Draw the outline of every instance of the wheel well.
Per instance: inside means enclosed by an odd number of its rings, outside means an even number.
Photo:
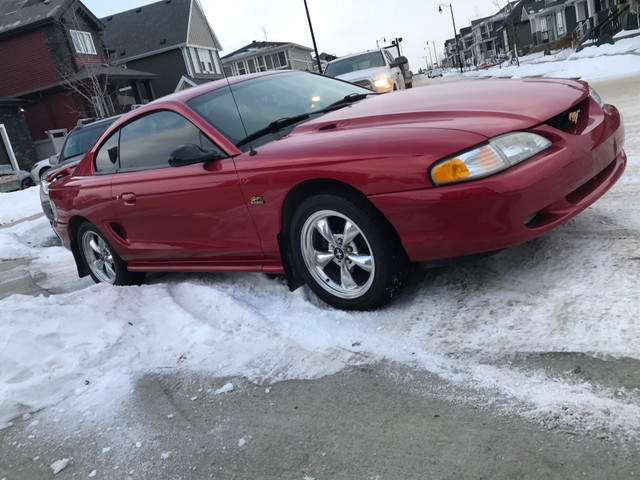
[[[296,208],[306,199],[314,195],[321,193],[331,193],[347,195],[356,195],[370,203],[364,194],[350,185],[333,179],[314,179],[300,183],[290,190],[285,199],[283,206],[281,231],[287,235],[290,223]]]
[[[75,216],[70,219],[69,224],[69,231],[71,251],[72,251],[77,267],[79,277],[81,278],[89,275],[89,270],[82,258],[77,240],[77,234],[78,230],[83,223],[87,222],[91,223],[86,218],[79,216]]]
[[[353,186],[337,180],[325,178],[326,179],[315,179],[306,181],[299,184],[289,191],[284,202],[282,212],[282,223],[281,228],[282,236],[286,239],[289,235],[289,229],[293,215],[296,209],[304,200],[316,194],[323,193],[330,193],[347,196],[356,196],[370,206],[372,210],[382,217],[395,236],[399,246],[404,252],[404,248],[399,235],[393,226],[388,220],[366,196]],[[281,244],[281,257],[284,254]]]

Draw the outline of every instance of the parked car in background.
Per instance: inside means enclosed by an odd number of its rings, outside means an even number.
[[[407,88],[407,82],[403,68],[406,65],[408,70],[408,63],[405,57],[394,59],[391,53],[385,49],[377,49],[345,56],[329,62],[324,72],[325,75],[345,80],[378,92],[389,92]],[[412,79],[409,79],[409,84],[412,85]]]
[[[68,134],[62,147],[59,153],[41,162],[47,162],[48,166],[39,176],[40,186],[40,198],[42,207],[46,217],[53,223],[53,213],[51,209],[48,192],[49,184],[71,173],[82,157],[102,134],[119,116],[113,116],[108,118],[98,119],[84,119],[78,122],[78,125]]]
[[[269,71],[216,81],[159,99],[116,120],[82,159],[73,173],[49,185],[55,230],[65,246],[73,251],[80,276],[91,275],[95,281],[118,285],[141,283],[146,271],[255,271],[285,275],[292,289],[306,282],[316,295],[334,307],[359,310],[377,308],[395,297],[412,264],[439,265],[451,259],[486,254],[532,239],[567,221],[604,195],[622,174],[626,164],[623,121],[615,106],[605,105],[585,82],[565,79],[498,79],[460,84],[447,83],[381,96],[356,85],[307,72]]]

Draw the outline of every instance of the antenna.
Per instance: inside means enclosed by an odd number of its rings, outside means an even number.
[[[223,68],[222,72],[227,83],[229,89],[235,106],[239,116],[241,123],[243,129],[246,137],[248,137],[248,132],[244,122],[237,102],[231,85],[229,80]],[[258,153],[253,147],[251,141],[248,142],[250,149],[250,156],[254,156]]]

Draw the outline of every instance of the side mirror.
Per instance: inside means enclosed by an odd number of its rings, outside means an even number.
[[[186,144],[178,147],[169,154],[168,162],[170,166],[177,167],[215,160],[226,158],[225,154],[218,150],[208,149],[204,149],[194,144]]]
[[[57,165],[59,162],[60,156],[60,152],[58,152],[50,157],[49,160],[49,164],[53,166],[53,165]]]
[[[390,63],[391,68],[396,67],[401,67],[407,64],[408,64],[408,59],[406,58],[407,57],[401,56],[397,58],[396,58],[394,62]]]

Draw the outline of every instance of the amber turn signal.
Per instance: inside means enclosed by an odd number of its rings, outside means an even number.
[[[432,177],[435,182],[449,182],[465,178],[470,176],[470,171],[462,160],[458,158],[453,158],[436,166],[432,172]]]

